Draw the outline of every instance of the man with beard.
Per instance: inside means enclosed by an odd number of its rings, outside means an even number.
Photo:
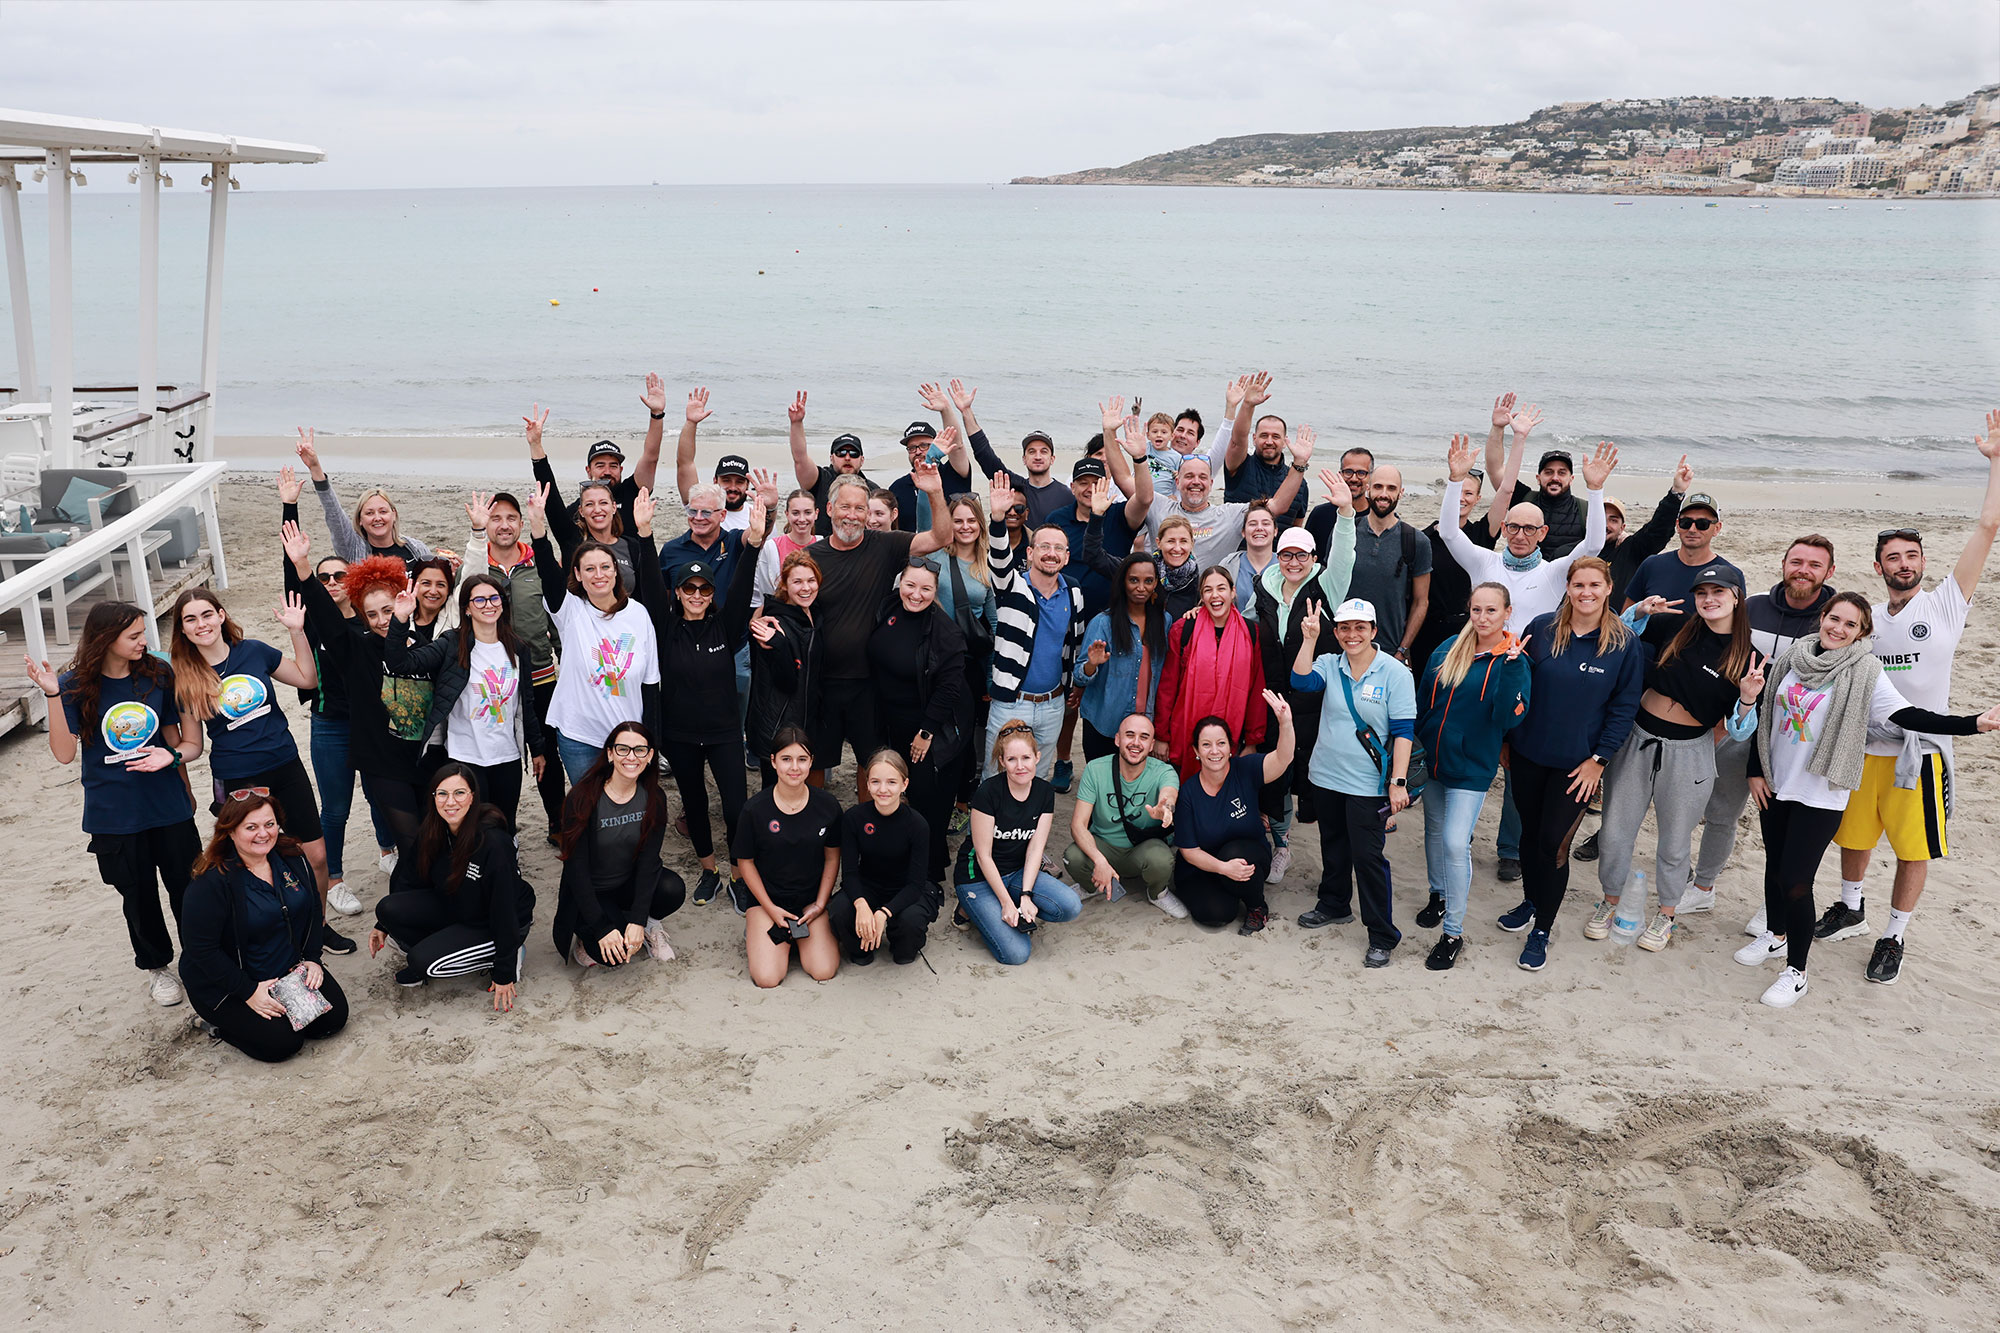
[[[1205,568],[1219,563],[1240,545],[1245,502],[1213,502],[1213,476],[1207,458],[1192,454],[1181,461],[1174,493],[1156,496],[1150,506],[1142,506],[1138,493],[1127,500],[1126,521],[1136,529],[1143,522],[1147,531],[1157,539],[1158,525],[1171,515],[1184,517],[1193,529],[1195,562]],[[1289,474],[1269,501],[1275,512],[1287,510],[1301,486],[1310,461],[1311,445],[1303,440],[1292,442]]]
[[[1680,499],[1676,523],[1679,539],[1678,548],[1643,560],[1626,585],[1620,612],[1653,595],[1666,599],[1668,609],[1652,616],[1641,638],[1652,648],[1655,658],[1667,646],[1692,610],[1691,595],[1694,578],[1704,570],[1718,565],[1733,569],[1733,564],[1714,553],[1713,545],[1723,529],[1716,500],[1707,493],[1688,493]]]
[[[1540,511],[1547,534],[1540,544],[1544,558],[1553,560],[1570,553],[1583,540],[1587,519],[1584,504],[1571,492],[1576,463],[1566,450],[1548,450],[1539,459],[1535,486],[1512,480],[1511,504],[1533,503]],[[1524,413],[1508,413],[1514,432],[1513,447],[1503,453],[1497,428],[1489,433],[1486,451],[1487,470],[1499,486],[1502,478],[1518,479],[1528,434],[1544,420],[1538,408],[1531,405]],[[1494,406],[1496,424],[1504,406],[1511,409],[1513,397],[1510,393]]]
[[[1366,482],[1366,516],[1354,526],[1354,559],[1347,597],[1369,602],[1376,610],[1376,645],[1407,666],[1410,644],[1423,625],[1429,602],[1433,558],[1429,541],[1396,513],[1403,491],[1402,476],[1397,467],[1385,463],[1375,468]]]
[[[1861,887],[1871,851],[1886,832],[1897,859],[1889,920],[1877,941],[1866,972],[1868,981],[1891,985],[1899,979],[1906,929],[1925,886],[1929,862],[1949,854],[1946,825],[1952,806],[1953,760],[1950,738],[1907,733],[1898,741],[1870,738],[1862,782],[1850,800],[1834,842],[1842,848],[1842,901],[1829,908],[1815,928],[1815,939],[1838,940],[1868,930]],[[2000,409],[1989,413],[1977,447],[1988,462],[1987,483],[1977,523],[1949,577],[1927,592],[1922,587],[1926,567],[1921,535],[1913,528],[1886,530],[1877,535],[1875,567],[1888,589],[1887,602],[1875,605],[1872,647],[1889,681],[1911,705],[1942,712],[1948,705],[1954,654],[1965,628],[1969,603],[2000,528]]]
[[[949,385],[949,397],[942,386],[932,381],[919,386],[920,399],[929,410],[939,414],[946,427],[954,428],[957,442],[947,451],[938,445],[938,431],[926,421],[914,421],[903,431],[902,440],[911,469],[924,460],[937,465],[946,498],[973,491],[972,469],[975,461],[988,478],[1004,467],[971,413],[977,390],[954,378]],[[898,529],[919,533],[931,527],[928,501],[916,484],[913,471],[890,481],[888,488],[895,500]]]
[[[1063,575],[1070,558],[1068,535],[1062,527],[1050,523],[1034,528],[1026,548],[1014,548],[1006,542],[1004,518],[991,519],[991,585],[996,610],[988,724],[983,751],[983,775],[991,777],[998,767],[992,753],[1002,727],[1014,720],[1025,722],[1033,733],[1038,754],[1036,777],[1051,780],[1071,675],[1085,625],[1082,591]],[[992,482],[991,510],[1002,516],[1016,499],[1003,475]],[[944,528],[944,544],[950,545],[949,523]]]
[[[636,526],[631,512],[632,502],[640,488],[653,489],[663,436],[666,396],[663,379],[649,372],[641,398],[651,417],[642,454],[631,478],[624,475],[625,456],[621,447],[609,439],[595,441],[586,452],[586,480],[608,483],[628,533]],[[549,505],[562,505],[561,489],[543,445],[543,432],[549,413],[536,405],[524,420],[533,474],[537,482],[549,484]],[[692,450],[696,425],[709,414],[707,389],[699,388],[690,393],[681,438],[684,448]],[[569,507],[573,521],[580,528],[573,502]]]
[[[1249,502],[1274,496],[1290,468],[1288,423],[1280,415],[1268,414],[1254,419],[1254,427],[1248,439],[1241,439],[1234,431],[1225,446],[1222,470],[1225,482],[1225,499],[1231,502]],[[1270,374],[1260,372],[1243,380],[1242,418],[1247,421],[1270,396]],[[1305,519],[1307,508],[1306,488],[1302,485],[1288,508],[1273,508],[1283,527],[1285,519],[1295,524]]]
[[[811,492],[820,511],[815,530],[823,537],[831,532],[833,522],[829,499],[832,483],[841,476],[855,476],[867,491],[875,489],[875,483],[861,472],[865,450],[859,438],[851,433],[843,433],[835,437],[829,448],[829,462],[823,466],[812,462],[804,424],[808,392],[800,390],[788,410],[788,438],[796,475],[800,488]],[[861,515],[865,523],[865,498]]]
[[[1368,510],[1367,491],[1368,479],[1375,466],[1374,454],[1364,447],[1353,447],[1341,453],[1338,471],[1339,482],[1348,489],[1352,509],[1359,514]],[[1305,521],[1305,529],[1313,538],[1319,562],[1324,565],[1328,562],[1330,541],[1339,517],[1339,508],[1330,492],[1328,499],[1313,507]],[[1333,483],[1325,481],[1326,473],[1322,472],[1322,481],[1330,487]]]

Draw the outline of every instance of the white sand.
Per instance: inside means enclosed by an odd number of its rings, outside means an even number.
[[[146,999],[111,892],[83,851],[75,768],[57,768],[35,732],[0,745],[4,806],[0,1056],[10,1074],[0,1266],[17,1328],[828,1328],[1991,1329],[2000,1249],[2000,1084],[1992,1058],[2000,916],[1990,904],[1996,743],[1963,743],[1953,858],[1935,867],[1899,986],[1863,981],[1872,935],[1815,950],[1811,995],[1782,1014],[1755,1002],[1771,975],[1730,961],[1758,897],[1762,853],[1747,831],[1718,901],[1662,956],[1581,940],[1595,869],[1581,865],[1545,973],[1526,975],[1492,917],[1517,897],[1493,881],[1492,800],[1476,848],[1467,954],[1451,974],[1423,970],[1421,818],[1409,816],[1391,844],[1406,942],[1387,971],[1363,972],[1360,927],[1298,931],[1319,861],[1309,827],[1262,936],[1204,932],[1129,899],[1038,934],[1031,963],[1009,971],[941,922],[923,962],[755,991],[743,971],[741,922],[722,900],[670,921],[680,960],[581,974],[559,963],[547,939],[558,865],[537,838],[524,855],[541,900],[518,1012],[495,1016],[478,980],[400,991],[383,960],[331,959],[354,1007],[348,1030],[283,1067],[259,1067]],[[1728,523],[1720,547],[1767,587],[1788,536],[1818,528],[1840,544],[1838,584],[1880,590],[1865,566],[1883,503],[1865,489],[1764,494],[1779,510]],[[233,604],[256,633],[274,637],[276,500],[268,487],[227,488]],[[1960,654],[1958,708],[1993,702],[2000,635],[1988,593]],[[399,485],[410,530],[456,547],[463,540],[456,494]],[[350,881],[369,904],[384,890],[359,797],[347,840]],[[1896,492],[1885,512],[1966,512],[1978,497]],[[1934,522],[1932,577],[1949,573],[1965,524]],[[1871,917],[1887,909],[1887,847],[1869,876]],[[1623,478],[1614,489],[1635,501],[1664,487]],[[670,838],[672,863],[692,878],[693,858]]]

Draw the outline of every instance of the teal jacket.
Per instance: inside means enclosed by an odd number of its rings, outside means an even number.
[[[1525,653],[1511,662],[1503,654],[1482,654],[1474,658],[1465,676],[1455,687],[1439,682],[1441,665],[1457,641],[1457,635],[1439,645],[1425,666],[1418,690],[1417,737],[1427,752],[1431,778],[1453,789],[1486,791],[1497,771],[1501,747],[1508,733],[1520,723],[1527,710],[1531,680],[1529,661]]]

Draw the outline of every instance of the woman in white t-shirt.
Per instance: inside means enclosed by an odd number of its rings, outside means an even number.
[[[448,758],[474,769],[480,780],[479,798],[499,808],[514,826],[525,759],[538,782],[545,769],[548,742],[533,709],[524,644],[513,629],[508,584],[488,572],[469,573],[458,590],[458,625],[426,643],[411,646],[407,630],[417,605],[415,592],[407,587],[395,597],[393,623],[383,645],[387,669],[404,677],[430,677],[433,691],[426,727],[427,745],[443,744]]]
[[[545,483],[529,501],[533,550],[552,624],[557,631],[563,667],[546,718],[555,733],[556,753],[573,784],[595,763],[612,728],[621,722],[642,721],[651,714],[660,679],[655,632],[648,609],[632,599],[612,550],[597,541],[581,541],[570,551],[567,570],[558,562],[549,540],[545,505],[548,487]]]
[[[1757,740],[1748,757],[1749,791],[1758,806],[1766,850],[1765,891],[1767,929],[1734,955],[1738,962],[1752,967],[1784,955],[1788,967],[1760,998],[1768,1006],[1788,1008],[1807,992],[1807,959],[1815,925],[1812,880],[1862,774],[1869,730],[1892,726],[1934,734],[1972,734],[2000,728],[2000,705],[1978,715],[1949,716],[1909,705],[1885,677],[1866,640],[1874,628],[1870,606],[1857,592],[1836,593],[1822,610],[1818,635],[1796,641],[1769,667],[1759,709]]]

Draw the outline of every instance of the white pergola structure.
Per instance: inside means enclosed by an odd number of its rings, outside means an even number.
[[[0,225],[3,229],[20,386],[31,397],[42,384],[36,360],[19,201],[23,166],[47,182],[50,364],[48,369],[49,421],[46,444],[51,466],[77,467],[84,454],[71,426],[74,395],[71,186],[85,183],[81,165],[129,165],[140,196],[139,289],[137,294],[136,407],[152,423],[145,463],[163,463],[157,420],[159,382],[158,343],[160,186],[172,183],[164,168],[176,162],[207,164],[202,184],[211,186],[203,330],[200,363],[200,392],[207,400],[193,462],[211,458],[220,333],[220,316],[228,195],[238,184],[230,170],[244,164],[311,164],[325,159],[318,147],[0,108]]]

